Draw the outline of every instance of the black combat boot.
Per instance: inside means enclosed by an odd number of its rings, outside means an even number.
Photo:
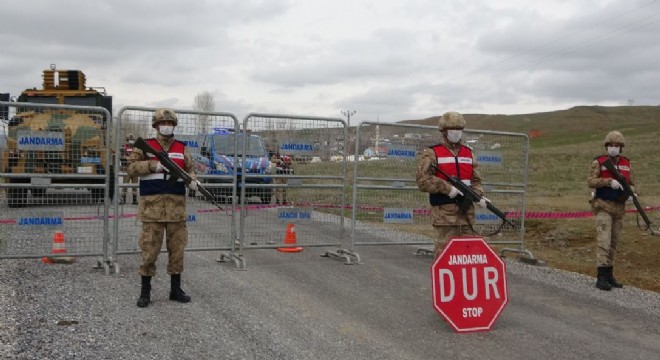
[[[180,287],[181,279],[181,274],[171,274],[171,289],[169,299],[172,300],[184,303],[191,302],[191,297],[184,292]]]
[[[137,302],[137,306],[141,308],[147,307],[149,305],[150,301],[151,281],[152,277],[150,276],[142,276],[141,279],[141,291],[140,296]]]
[[[623,286],[621,283],[617,282],[613,275],[613,267],[608,267],[607,270],[607,275],[608,281],[613,288],[623,288]]]
[[[608,280],[608,269],[611,269],[611,267],[598,267],[597,270],[597,278],[596,287],[599,289],[608,291],[611,290],[612,286]]]

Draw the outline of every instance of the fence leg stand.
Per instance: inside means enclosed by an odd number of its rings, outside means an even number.
[[[325,257],[333,257],[345,259],[345,264],[348,265],[360,264],[361,262],[360,257],[358,253],[350,250],[344,249],[339,249],[335,252],[331,251],[327,251],[320,256]],[[352,262],[350,258],[355,258],[357,262]]]
[[[512,252],[516,253],[521,254],[518,258],[518,260],[524,263],[532,265],[541,266],[547,266],[547,262],[543,260],[535,258],[531,251],[523,249],[503,248],[500,253],[500,256],[503,257],[505,252]]]
[[[233,261],[235,265],[235,270],[247,270],[246,267],[246,262],[242,254],[233,251],[231,252],[221,252],[219,257],[215,260],[218,262],[222,262]]]

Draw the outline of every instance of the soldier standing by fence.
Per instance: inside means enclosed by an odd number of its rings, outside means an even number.
[[[613,277],[613,261],[621,235],[623,226],[623,217],[625,213],[625,203],[628,197],[625,193],[621,184],[615,179],[613,174],[602,164],[609,158],[634,192],[634,178],[629,159],[621,155],[625,141],[623,135],[618,131],[612,131],[605,136],[604,144],[607,154],[596,157],[591,163],[590,172],[587,182],[589,188],[595,189],[594,196],[590,202],[595,217],[597,238],[597,277],[596,288],[603,290],[611,290],[612,287],[619,288],[624,287]]]
[[[141,200],[138,207],[138,216],[143,225],[139,241],[143,260],[139,270],[142,285],[140,296],[137,302],[137,307],[146,307],[150,302],[151,280],[156,273],[156,261],[162,247],[163,235],[166,234],[168,257],[167,273],[171,275],[171,288],[169,299],[180,302],[188,302],[192,299],[180,287],[183,268],[184,250],[188,240],[185,184],[181,179],[173,184],[167,180],[168,175],[166,170],[153,154],[144,154],[141,150],[136,148],[131,156],[128,170],[129,176],[140,176],[140,194]],[[165,151],[171,159],[194,179],[196,179],[193,161],[183,142],[174,139],[174,128],[178,123],[177,114],[171,109],[157,109],[152,118],[152,127],[158,130],[156,138],[145,140],[151,147],[158,151]],[[198,181],[193,179],[188,186],[193,192],[197,187]]]
[[[278,153],[272,160],[276,167],[276,175],[290,175],[294,174],[294,171],[292,165],[291,157],[287,155],[281,157]],[[284,187],[275,187],[274,190],[275,204],[288,205],[287,194],[287,189]],[[287,185],[288,179],[284,177],[278,177],[273,179],[274,184],[283,185]]]
[[[122,150],[122,170],[126,171],[129,163],[130,157],[133,151],[133,145],[135,141],[135,138],[133,134],[129,134],[126,138],[126,142]],[[124,179],[124,183],[131,184],[137,184],[139,180],[138,176],[133,176],[127,175]],[[132,198],[132,204],[137,205],[138,201],[137,192],[137,188],[131,188]],[[128,188],[123,187],[121,191],[121,198],[120,203],[125,205],[126,201],[126,197]]]
[[[439,168],[449,175],[455,176],[467,185],[471,186],[482,197],[478,205],[484,209],[488,200],[484,197],[481,187],[481,178],[471,149],[461,143],[462,133],[466,123],[462,115],[456,112],[447,112],[439,119],[439,130],[441,134],[441,143],[428,148],[424,149],[416,173],[416,182],[420,191],[428,192],[430,201],[432,225],[436,233],[436,238],[434,242],[434,252],[437,257],[440,253],[445,243],[451,238],[469,233],[470,229],[469,223],[474,223],[475,215],[474,206],[470,206],[466,212],[462,212],[458,205],[462,199],[463,193],[446,181],[446,177],[433,168]]]

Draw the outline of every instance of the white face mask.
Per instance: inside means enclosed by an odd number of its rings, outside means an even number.
[[[451,130],[447,130],[447,137],[448,141],[452,143],[456,143],[460,142],[462,135],[463,130],[455,130],[449,129]]]
[[[173,135],[174,126],[166,125],[162,125],[158,127],[160,135],[167,136]]]
[[[608,155],[612,157],[615,157],[619,155],[620,153],[620,147],[608,146],[607,149]]]
[[[128,144],[134,144],[134,140],[130,140],[129,139]]]

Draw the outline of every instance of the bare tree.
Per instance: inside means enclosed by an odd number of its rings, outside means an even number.
[[[193,110],[199,112],[211,112],[215,111],[215,104],[213,96],[209,91],[205,91],[201,93],[198,93],[195,97],[193,106]],[[208,133],[210,125],[210,116],[202,114],[197,114],[197,128],[199,131],[199,133]]]

